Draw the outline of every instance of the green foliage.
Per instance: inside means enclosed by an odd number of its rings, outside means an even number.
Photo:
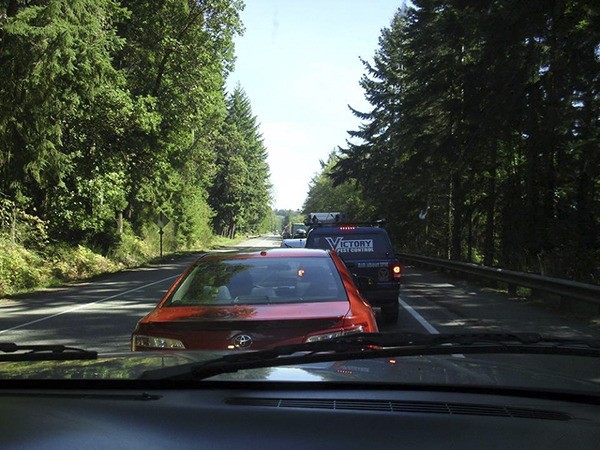
[[[48,246],[42,251],[31,250],[17,243],[12,242],[4,236],[0,236],[0,296],[12,294],[21,291],[55,284],[61,282],[85,278],[102,273],[118,270],[123,267],[120,263],[109,260],[83,246],[72,247],[62,244]]]
[[[15,196],[21,194],[37,202],[43,199],[41,191],[61,182],[70,169],[69,151],[63,147],[63,140],[68,132],[69,123],[80,118],[105,83],[112,81],[116,73],[111,63],[111,55],[122,42],[116,35],[112,22],[123,12],[113,0],[51,0],[36,6],[26,6],[22,3],[2,19],[0,35],[0,63],[4,81],[0,87],[0,191]]]
[[[88,248],[80,245],[76,247],[71,247],[64,245],[56,246],[49,250],[47,258],[52,268],[52,273],[55,278],[61,281],[83,279],[99,274],[119,270],[122,266],[94,252]]]
[[[139,234],[160,210],[174,214],[174,219],[182,221],[177,242],[192,242],[205,235],[206,216],[199,220],[191,218],[189,213],[205,194],[214,173],[214,138],[226,115],[222,89],[225,75],[233,59],[233,35],[241,31],[238,14],[241,5],[238,1],[216,0],[201,2],[190,2],[186,0],[168,0],[160,3],[149,1],[125,1],[121,3],[131,11],[131,20],[120,26],[120,35],[125,38],[125,47],[115,55],[117,66],[123,69],[132,97],[151,100],[154,112],[160,117],[160,125],[142,133],[132,133],[124,160],[125,170],[129,177],[126,214],[131,221],[135,232]]]
[[[35,287],[48,281],[50,277],[50,269],[43,262],[42,258],[34,252],[26,250],[23,246],[14,243],[0,235],[0,296],[14,293],[20,290]]]
[[[18,207],[16,203],[10,200],[0,197],[0,233],[2,235],[1,230],[6,230],[3,234],[13,243],[18,243],[25,246],[36,249],[42,249],[48,242],[47,224],[38,217],[27,213],[22,209]]]
[[[0,4],[0,63],[3,79],[0,89],[0,232],[14,242],[44,251],[48,241],[87,246],[129,265],[141,261],[157,250],[154,221],[161,210],[172,219],[164,238],[168,250],[206,246],[211,239],[214,212],[209,203],[209,189],[217,173],[217,163],[226,164],[217,149],[238,146],[241,134],[227,134],[229,144],[219,132],[228,117],[223,84],[233,62],[233,37],[243,31],[238,14],[244,5],[238,0],[211,0],[199,2],[184,0],[150,1],[108,0],[50,0],[46,2],[7,2]],[[247,187],[268,179],[264,149],[253,129],[241,127],[246,141],[234,160],[230,179],[245,170],[244,183],[229,185],[229,194],[238,202],[247,202]],[[241,232],[259,226],[268,205],[263,192],[259,200],[245,204],[238,222]],[[81,270],[62,266],[56,271],[68,277],[87,272],[86,255],[79,251]]]
[[[73,177],[74,185],[70,190],[65,186],[57,187],[52,198],[52,211],[49,215],[53,224],[57,228],[56,232],[67,236],[77,230],[87,234],[99,233],[103,231],[107,222],[113,222],[115,217],[115,211],[123,210],[126,204],[125,193],[125,183],[124,174],[117,172],[98,173],[91,178]]]
[[[126,267],[136,267],[147,261],[157,253],[153,250],[149,242],[143,240],[127,232],[120,235],[120,241],[116,247],[112,249],[109,256],[111,260]]]
[[[350,133],[351,139],[331,173],[337,185],[355,179],[367,203],[386,219],[400,249],[473,261],[483,255],[483,263],[598,282],[600,275],[599,250],[600,246],[600,168],[597,78],[599,72],[600,18],[598,6],[593,1],[525,2],[518,0],[418,0],[405,12],[399,11],[388,28],[384,29],[372,64],[365,62],[366,73],[360,82],[372,107],[368,113],[354,112],[363,121],[359,129]],[[558,261],[569,261],[569,268]]]
[[[0,280],[0,294],[141,264],[159,253],[159,236],[155,220],[161,210],[171,221],[164,231],[164,251],[172,252],[182,248],[206,248],[214,238],[212,226],[218,226],[219,233],[230,226],[232,235],[262,228],[270,200],[266,152],[247,98],[240,88],[226,101],[222,85],[233,64],[233,37],[243,31],[238,14],[244,4],[237,0],[210,0],[199,2],[184,0],[149,1],[109,0],[51,0],[44,2],[11,1],[0,4],[0,64],[3,80],[0,84]]]
[[[284,235],[291,234],[292,230],[292,223],[302,223],[306,220],[306,215],[300,211],[294,210],[278,210],[274,212],[281,217],[281,226],[280,230]]]
[[[348,220],[363,221],[374,220],[375,210],[364,201],[362,192],[355,181],[345,181],[334,186],[331,174],[333,169],[339,158],[335,152],[331,152],[326,163],[321,160],[321,172],[315,175],[311,181],[307,198],[303,206],[304,217],[311,212],[318,212],[337,211],[344,212]]]
[[[277,216],[273,210],[269,210],[265,215],[262,221],[257,230],[258,233],[273,233],[277,234],[281,230],[282,224],[282,218]]]
[[[215,141],[216,159],[216,174],[210,190],[209,202],[215,213],[213,220],[215,231],[219,234],[232,238],[238,233],[252,233],[260,230],[266,217],[269,215],[271,198],[270,190],[269,169],[266,161],[267,155],[255,116],[253,116],[249,100],[241,87],[237,86],[233,93],[227,99],[227,117],[221,129],[220,137]]]

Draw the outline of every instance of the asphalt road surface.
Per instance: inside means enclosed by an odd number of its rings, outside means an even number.
[[[175,258],[169,262],[102,276],[85,282],[71,284],[61,288],[44,290],[32,294],[0,300],[0,342],[13,342],[21,344],[38,344],[45,343],[62,344],[107,352],[127,351],[130,347],[130,334],[138,320],[154,307],[181,273],[199,254],[190,254]],[[536,332],[567,337],[600,337],[600,330],[572,317],[563,315],[535,303],[507,297],[507,295],[434,272],[412,267],[406,267],[399,301],[401,308],[398,324],[381,327],[383,331],[402,331],[434,334],[469,330],[494,332],[517,331]],[[279,247],[281,239],[275,235],[250,239],[234,247],[238,249],[251,249]]]

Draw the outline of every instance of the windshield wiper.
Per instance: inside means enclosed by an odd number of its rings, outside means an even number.
[[[310,363],[388,357],[453,354],[513,353],[530,354],[557,354],[590,357],[600,357],[600,340],[590,340],[547,337],[534,333],[474,333],[438,334],[434,335],[413,333],[366,333],[346,336],[324,341],[278,346],[271,349],[229,354],[215,359],[143,372],[139,379],[202,379],[225,373],[229,373],[248,369]]]
[[[73,347],[69,347],[62,345],[20,345],[13,343],[0,343],[0,362],[13,361],[50,361],[55,360],[59,361],[72,360],[82,360],[97,359],[97,352]]]

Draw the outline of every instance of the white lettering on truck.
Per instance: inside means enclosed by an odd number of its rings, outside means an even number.
[[[325,237],[331,248],[335,250],[339,253],[347,253],[370,252],[374,252],[373,239],[365,239],[345,240],[342,236],[333,238],[331,237]]]

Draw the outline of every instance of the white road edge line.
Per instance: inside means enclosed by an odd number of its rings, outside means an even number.
[[[441,334],[438,330],[428,322],[415,310],[407,303],[399,297],[398,300],[401,306],[410,314],[431,334]]]
[[[407,303],[398,296],[398,300],[401,306],[405,308],[406,311],[410,314],[431,334],[441,334],[438,330],[428,322],[413,308]],[[464,354],[452,354],[452,356],[459,358],[465,358]]]
[[[21,328],[59,316],[65,314],[96,304],[136,291],[140,290],[145,288],[180,276],[180,274],[169,277],[132,289],[123,292],[92,302],[76,306],[57,313],[28,322],[6,329],[0,330],[0,334],[11,331]]]

